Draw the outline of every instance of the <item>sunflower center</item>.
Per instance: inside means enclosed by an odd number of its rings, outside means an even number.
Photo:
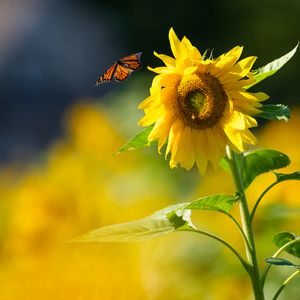
[[[198,74],[193,74],[184,76],[179,84],[177,92],[177,99],[175,107],[177,114],[183,121],[187,125],[193,128],[202,129],[210,128],[217,124],[223,115],[228,102],[228,99],[223,87],[217,78],[208,73],[202,73]]]

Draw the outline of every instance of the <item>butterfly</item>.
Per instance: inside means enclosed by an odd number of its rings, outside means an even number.
[[[102,83],[108,82],[112,80],[113,79],[116,81],[123,81],[128,78],[131,73],[137,70],[141,67],[142,63],[141,65],[140,59],[142,52],[138,52],[140,53],[133,54],[122,58],[118,60],[101,76],[100,76],[96,82],[96,86]]]

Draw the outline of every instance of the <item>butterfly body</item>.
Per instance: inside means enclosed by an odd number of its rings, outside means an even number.
[[[100,76],[96,82],[96,86],[102,83],[108,82],[114,79],[116,81],[123,81],[128,78],[131,74],[133,72],[137,70],[141,67],[140,57],[141,57],[142,52],[138,52],[140,53],[133,54],[122,58],[118,60],[101,76]]]

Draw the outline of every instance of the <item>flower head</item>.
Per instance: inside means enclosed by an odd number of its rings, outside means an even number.
[[[170,45],[174,58],[166,55],[153,53],[164,62],[165,66],[152,69],[148,68],[158,74],[153,80],[150,90],[150,96],[141,103],[139,107],[144,110],[145,115],[138,123],[143,126],[155,125],[148,137],[149,141],[158,140],[158,148],[159,152],[165,143],[167,143],[166,156],[170,153],[170,167],[173,168],[179,164],[188,170],[196,163],[202,175],[205,171],[209,160],[216,168],[220,159],[224,156],[226,145],[238,153],[244,151],[248,145],[257,143],[255,136],[250,132],[249,128],[257,126],[256,120],[251,116],[260,112],[261,102],[269,97],[263,93],[251,93],[246,91],[245,87],[254,81],[251,69],[257,57],[251,56],[239,61],[243,48],[238,46],[215,59],[201,55],[185,36],[180,41],[171,27],[169,34]]]

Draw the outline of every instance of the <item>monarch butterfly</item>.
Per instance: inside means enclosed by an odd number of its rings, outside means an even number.
[[[133,72],[137,70],[141,67],[140,57],[141,57],[142,52],[138,52],[140,53],[133,54],[122,58],[118,60],[101,76],[100,76],[96,82],[96,86],[102,83],[108,82],[112,80],[114,77],[115,81],[123,81],[128,78],[129,75]]]

